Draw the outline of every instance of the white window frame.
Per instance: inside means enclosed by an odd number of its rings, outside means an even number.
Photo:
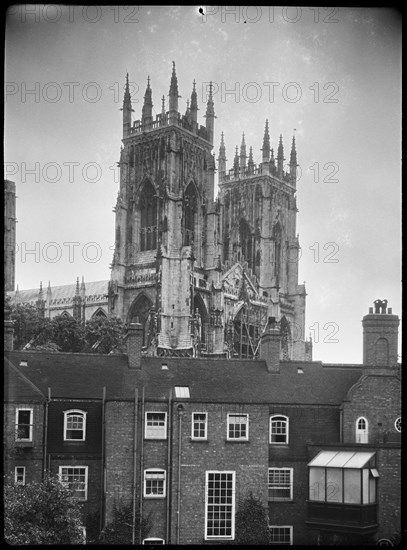
[[[163,545],[165,544],[165,540],[161,538],[149,537],[144,539],[143,538],[142,544],[145,545],[147,540],[147,546],[151,540],[152,545],[157,544],[157,545],[159,544]]]
[[[162,411],[146,411],[145,414],[145,436],[144,434],[145,439],[158,439],[163,440],[167,439],[167,413]],[[154,432],[154,427],[148,426],[148,415],[152,414],[157,414],[164,415],[164,426],[158,430],[157,428]],[[153,432],[149,431],[153,429]],[[159,435],[161,431],[162,435]]]
[[[270,545],[293,545],[293,526],[291,525],[269,525],[269,530],[274,529],[288,529],[289,531],[290,539],[289,543],[282,543],[281,541],[275,542],[270,542]]]
[[[249,414],[245,413],[228,413],[227,416],[227,441],[249,441]],[[229,429],[231,425],[235,425],[236,423],[232,421],[233,417],[238,417],[245,418],[245,422],[238,422],[237,424],[245,425],[246,429],[246,436],[232,437],[230,435]]]
[[[401,433],[401,417],[397,417],[394,423],[395,430],[399,433]]]
[[[236,493],[236,476],[235,471],[225,471],[211,470],[205,472],[205,534],[204,536],[205,540],[234,540],[235,536],[235,509],[236,505],[235,501]],[[212,474],[231,475],[232,477],[232,502],[229,506],[231,511],[231,531],[230,535],[208,535],[208,509],[210,505],[208,492],[209,486],[209,479]],[[221,507],[225,507],[227,504],[219,502],[216,506]]]
[[[201,412],[195,411],[192,413],[191,430],[191,439],[196,440],[207,440],[208,426],[208,413],[206,412]],[[204,436],[198,436],[194,435],[195,428],[195,424],[196,422],[200,424],[204,423]],[[200,420],[199,421],[195,421],[195,415],[201,415],[205,416],[205,417],[204,421]]]
[[[32,442],[33,440],[33,407],[20,406],[16,408],[15,427],[15,439],[16,441],[27,442]],[[18,435],[19,425],[19,413],[24,411],[29,411],[30,413],[29,428],[29,437],[27,438],[19,437]]]
[[[366,417],[360,416],[362,417],[358,417],[355,423],[355,442],[358,443],[363,444],[367,444],[369,439],[369,425],[368,421]],[[358,425],[361,420],[362,422],[362,419],[365,423],[365,427],[364,429],[360,429]]]
[[[24,466],[16,466],[14,470],[14,482],[17,484],[25,485],[26,481],[26,467]],[[22,475],[22,481],[18,481],[18,476],[21,475]],[[17,470],[21,470],[23,471],[19,474],[18,474]]]
[[[88,466],[80,465],[63,465],[59,467],[59,478],[61,483],[67,488],[72,491],[73,494],[78,501],[83,502],[88,500]],[[70,482],[63,480],[64,475],[69,475],[69,473],[65,474],[63,473],[63,469],[71,470],[76,469],[81,469],[85,470],[85,481],[80,483],[83,483],[84,489],[84,497],[78,497],[75,493],[75,491],[70,489]]]
[[[154,499],[158,498],[160,499],[166,497],[166,470],[159,468],[144,469],[144,489],[143,494],[145,498],[150,498]],[[163,493],[161,494],[147,493],[147,483],[148,479],[154,479],[152,478],[148,478],[148,475],[154,473],[152,472],[163,475],[162,479],[163,489]]]
[[[293,468],[288,468],[284,467],[280,468],[276,467],[268,467],[268,485],[269,497],[268,495],[269,500],[274,502],[279,501],[284,502],[293,501],[293,489],[294,479]],[[270,481],[270,475],[271,471],[285,472],[289,471],[289,488],[287,488],[286,484],[282,484],[281,486],[275,485],[272,489]],[[289,490],[289,497],[274,497],[270,496],[270,492],[273,488],[278,489]]]
[[[71,409],[64,412],[64,426],[63,431],[64,437],[64,441],[72,441],[77,442],[86,440],[86,428],[87,412],[79,409]],[[68,425],[68,417],[74,414],[77,416],[82,416],[83,422],[82,434],[82,438],[68,438],[67,433],[68,429],[67,423]],[[73,428],[69,428],[71,430]],[[81,430],[76,430],[79,431]]]
[[[289,443],[289,417],[285,415],[281,414],[274,414],[270,416],[269,425],[269,440],[270,444],[275,445],[288,445]],[[273,434],[272,425],[273,427],[273,422],[277,422],[277,419],[281,419],[279,420],[285,422],[285,441],[272,441],[272,436],[275,435],[280,435],[278,434]]]

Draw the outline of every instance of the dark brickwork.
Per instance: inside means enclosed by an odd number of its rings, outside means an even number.
[[[53,453],[71,453],[75,454],[84,453],[94,453],[101,454],[102,426],[102,402],[80,401],[53,401],[49,403],[48,412],[48,452]],[[64,412],[70,410],[78,410],[86,412],[86,426],[85,441],[64,441]]]
[[[20,403],[18,404],[5,404],[4,411],[4,430],[3,435],[5,447],[5,459],[4,474],[10,474],[14,480],[14,468],[17,466],[25,466],[26,470],[26,483],[33,481],[41,481],[43,472],[43,437],[44,415],[44,408],[42,404],[28,403]],[[16,408],[33,408],[33,434],[32,443],[21,442],[15,441],[15,432]]]

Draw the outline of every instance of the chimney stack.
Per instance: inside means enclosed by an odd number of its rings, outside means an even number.
[[[12,320],[8,319],[4,321],[4,350],[7,351],[12,351],[13,349],[14,327],[13,329],[14,321]]]
[[[393,367],[397,365],[398,359],[398,328],[400,320],[398,316],[392,313],[392,308],[387,308],[387,300],[375,300],[374,305],[374,309],[369,307],[369,313],[363,317],[362,323],[363,327],[363,364],[367,367]]]
[[[127,344],[128,366],[131,369],[141,369],[141,352],[143,340],[143,326],[139,323],[129,323],[127,331]]]
[[[269,319],[267,327],[261,338],[260,358],[266,361],[268,372],[280,373],[280,356],[281,334],[279,326],[275,321],[275,317],[269,317]]]

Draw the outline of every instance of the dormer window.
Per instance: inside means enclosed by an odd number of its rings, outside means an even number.
[[[79,410],[70,410],[64,412],[64,441],[85,441],[86,433],[86,412]]]

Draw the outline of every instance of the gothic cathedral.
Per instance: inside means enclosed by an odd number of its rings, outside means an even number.
[[[144,350],[148,355],[253,358],[259,355],[260,338],[269,323],[276,323],[282,334],[281,359],[312,360],[312,345],[304,337],[306,292],[304,285],[298,285],[299,242],[296,233],[296,178],[297,164],[295,137],[292,142],[289,170],[285,172],[282,136],[279,141],[276,160],[270,145],[268,120],[265,127],[261,163],[254,165],[252,147],[247,155],[244,134],[239,153],[237,146],[232,169],[227,170],[223,132],[217,162],[219,194],[215,199],[215,159],[212,153],[215,117],[212,86],[209,87],[204,126],[198,123],[198,107],[195,83],[184,116],[178,110],[178,82],[173,62],[167,111],[163,95],[161,113],[153,117],[152,89],[148,78],[140,120],[132,121],[132,105],[127,74],[123,106],[123,144],[120,155],[120,187],[115,208],[115,249],[109,286],[109,313],[129,322],[140,322],[144,330]]]

